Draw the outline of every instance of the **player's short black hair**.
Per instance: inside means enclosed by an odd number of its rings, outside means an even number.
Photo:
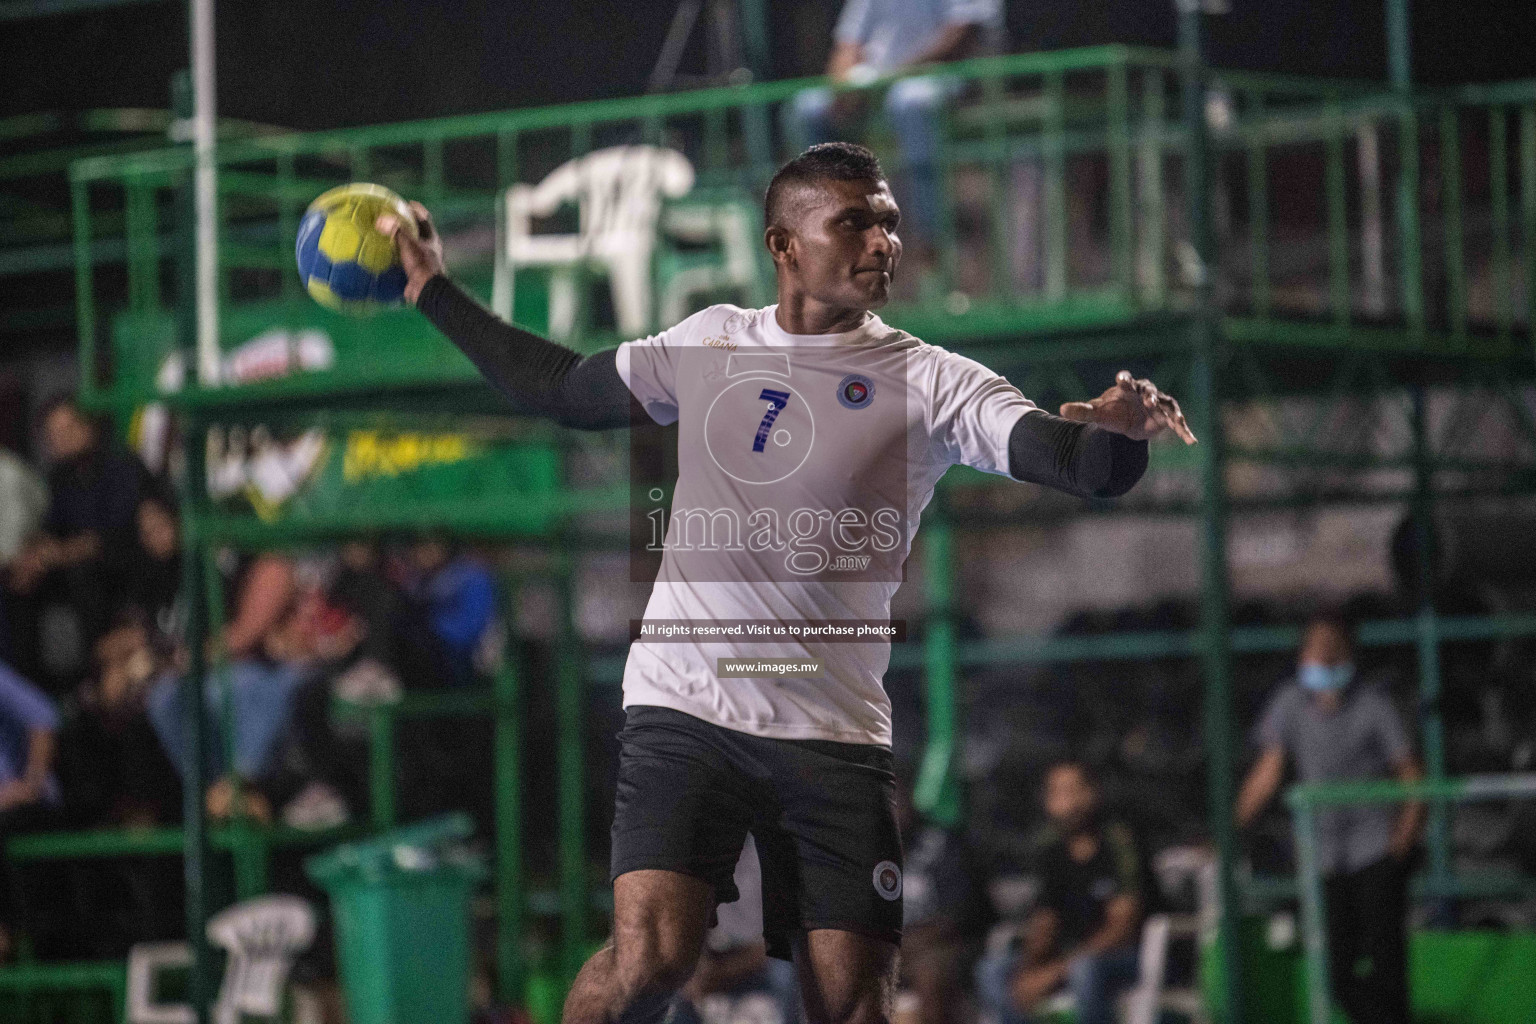
[[[865,146],[844,142],[828,142],[812,146],[780,168],[771,180],[764,199],[765,228],[781,222],[790,195],[802,187],[826,180],[849,181],[885,181],[885,175],[875,154]]]

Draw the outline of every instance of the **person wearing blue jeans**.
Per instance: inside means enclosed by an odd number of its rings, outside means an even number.
[[[306,666],[244,658],[208,670],[203,681],[207,737],[205,768],[208,779],[217,779],[228,771],[221,721],[223,677],[228,679],[233,717],[233,773],[246,781],[262,777],[269,769],[292,716],[295,695],[309,676]],[[147,713],[168,756],[184,779],[187,768],[183,725],[184,703],[182,680],[167,676],[153,687],[147,697]]]
[[[1001,0],[847,0],[837,24],[826,74],[836,82],[858,85],[885,76],[974,55],[995,42],[1002,32]],[[936,76],[905,77],[892,85],[885,95],[884,112],[899,141],[909,194],[903,201],[907,232],[920,245],[932,246],[941,195],[938,175],[939,117],[942,107],[954,97],[954,85]],[[857,102],[850,93],[836,94],[826,87],[802,91],[784,108],[785,132],[795,149],[837,139],[851,119]]]
[[[1023,929],[1022,945],[985,956],[977,966],[975,975],[978,1003],[996,1024],[1026,1024],[1046,999],[1063,988],[1071,995],[1078,1024],[1114,1024],[1117,996],[1135,984],[1139,972],[1138,939],[1152,885],[1146,859],[1133,831],[1123,822],[1101,815],[1097,787],[1086,764],[1065,760],[1047,772],[1044,802],[1056,836],[1041,857],[1041,888],[1036,907]]]

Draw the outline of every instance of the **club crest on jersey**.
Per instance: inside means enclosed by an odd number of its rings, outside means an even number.
[[[866,408],[871,404],[875,393],[875,388],[871,379],[861,374],[854,373],[846,376],[839,383],[837,389],[837,397],[840,404],[849,409],[856,410]]]
[[[888,860],[881,862],[875,866],[873,874],[873,886],[880,897],[888,901],[894,901],[902,895],[903,882],[901,870],[894,862]]]

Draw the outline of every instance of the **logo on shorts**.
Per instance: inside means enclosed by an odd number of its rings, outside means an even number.
[[[857,373],[845,376],[839,383],[837,393],[838,400],[845,408],[857,410],[868,407],[872,401],[875,391],[873,382],[866,376]]]
[[[901,870],[894,862],[886,860],[881,862],[875,866],[873,874],[873,886],[880,897],[888,901],[894,901],[902,896],[903,882]]]

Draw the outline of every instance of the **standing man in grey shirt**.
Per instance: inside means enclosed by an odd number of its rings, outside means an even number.
[[[1410,783],[1423,778],[1400,717],[1385,692],[1355,678],[1354,624],[1339,613],[1314,614],[1305,627],[1296,676],[1273,696],[1256,731],[1262,754],[1244,782],[1235,811],[1239,828],[1251,824],[1280,787],[1288,759],[1301,782],[1348,782],[1391,778]],[[1320,870],[1324,876],[1330,950],[1330,973],[1335,998],[1355,1024],[1403,1024],[1409,1020],[1405,925],[1409,858],[1417,843],[1423,816],[1423,804],[1411,803],[1400,807],[1344,806],[1319,810],[1316,821]]]
[[[826,73],[833,82],[858,86],[879,79],[999,50],[1003,32],[1002,0],[846,0],[836,25]],[[927,266],[935,257],[938,210],[942,200],[939,176],[941,110],[956,94],[958,83],[925,73],[895,81],[884,95],[884,114],[897,135],[907,193],[902,199],[909,265]],[[796,149],[853,135],[860,106],[859,94],[813,88],[798,93],[783,111],[786,131]]]

